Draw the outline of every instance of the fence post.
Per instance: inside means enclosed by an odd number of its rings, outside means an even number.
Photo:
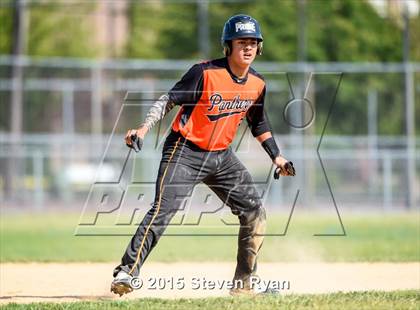
[[[369,163],[370,170],[368,176],[369,187],[367,188],[371,199],[374,193],[375,182],[377,178],[377,163],[378,157],[377,128],[377,94],[376,90],[370,90],[368,93],[368,113],[367,117],[368,125],[368,141],[369,159]]]
[[[416,189],[415,191],[416,175],[415,150],[415,122],[414,93],[414,75],[409,68],[408,64],[405,64],[406,71],[405,72],[405,109],[406,137],[407,135],[406,144],[407,161],[406,166],[406,180],[407,184],[406,201],[406,207],[409,209],[413,209],[415,204],[415,197]]]
[[[101,137],[102,131],[102,113],[101,90],[101,84],[102,80],[101,73],[101,69],[100,65],[95,65],[91,70],[91,103],[92,111],[91,109],[92,132],[93,134],[98,136],[98,138]]]
[[[387,211],[391,210],[393,197],[392,188],[392,159],[390,153],[387,151],[384,152],[383,161],[383,205],[385,210]]]
[[[39,210],[43,208],[44,198],[44,191],[43,184],[44,178],[43,155],[41,151],[40,150],[36,150],[33,154],[33,162],[34,184],[34,195],[35,207]]]
[[[75,126],[74,127],[75,122],[74,111],[74,103],[73,86],[71,85],[66,86],[66,87],[64,91],[63,92],[62,104],[63,104],[62,116],[63,120],[63,131],[65,134],[72,135],[74,134]]]

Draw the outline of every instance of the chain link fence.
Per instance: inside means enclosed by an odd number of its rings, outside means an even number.
[[[246,130],[246,125],[241,126],[233,146],[262,189],[267,206],[289,208],[298,190],[300,194],[297,203],[303,207],[331,207],[335,201],[339,207],[358,209],[377,208],[385,210],[402,210],[408,207],[414,208],[420,206],[419,183],[420,157],[418,151],[420,140],[414,136],[406,136],[403,129],[406,119],[402,105],[407,94],[404,82],[408,74],[412,84],[411,98],[416,104],[420,93],[420,63],[407,64],[291,63],[257,63],[255,68],[265,75],[268,88],[266,107],[277,140],[284,155],[296,164],[298,175],[292,179],[284,178],[277,182],[272,182],[272,168],[268,157]],[[40,209],[52,207],[68,208],[81,207],[86,199],[92,184],[100,178],[113,182],[122,172],[126,160],[137,162],[135,170],[131,167],[121,184],[129,184],[134,176],[143,182],[154,183],[160,159],[161,142],[176,112],[172,111],[149,135],[143,151],[138,155],[129,155],[123,141],[123,135],[127,129],[137,126],[147,111],[147,106],[172,86],[193,62],[187,61],[93,61],[53,58],[45,59],[0,56],[0,197],[2,206]],[[303,97],[312,102],[314,109],[303,106],[293,108],[288,112],[302,122],[313,117],[315,121],[304,128],[293,128],[287,121],[285,107],[290,100]],[[136,105],[126,105],[127,91],[137,96]],[[22,118],[20,127],[13,126],[17,105]],[[393,121],[396,134],[388,134],[384,125]],[[13,77],[11,69],[18,66],[23,70],[20,78]],[[407,176],[407,163],[414,163],[414,178]],[[364,103],[353,107],[347,105],[350,99]],[[398,112],[393,119],[386,119],[390,109]],[[351,87],[351,99],[345,98]],[[22,99],[16,104],[16,97]]]

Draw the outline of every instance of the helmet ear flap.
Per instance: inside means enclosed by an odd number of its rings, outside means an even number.
[[[231,41],[225,41],[223,44],[223,52],[225,56],[230,56],[231,54],[231,50],[232,48],[231,43],[232,45]]]
[[[257,50],[257,55],[262,55],[263,49],[263,43],[261,40],[259,43],[258,41]]]

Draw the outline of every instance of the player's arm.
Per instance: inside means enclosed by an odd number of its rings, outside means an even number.
[[[295,170],[293,166],[293,163],[289,161],[280,154],[280,151],[271,132],[266,132],[256,137],[256,138],[261,144],[264,149],[270,157],[275,165],[278,167],[275,172],[274,177],[277,179],[279,175],[288,176],[295,176]]]
[[[257,102],[252,105],[247,114],[247,121],[253,135],[261,144],[264,149],[267,153],[273,162],[279,169],[279,175],[294,175],[294,171],[293,164],[281,155],[280,151],[274,138],[272,135],[272,130],[265,112],[264,107],[265,87],[263,92]],[[292,167],[288,169],[290,165]]]
[[[130,146],[132,145],[132,137],[135,136],[140,139],[143,140],[148,131],[170,111],[171,111],[176,104],[170,100],[168,94],[163,94],[158,100],[153,103],[148,112],[143,123],[136,129],[132,129],[128,130],[125,139],[127,145]]]
[[[162,95],[158,100],[153,103],[149,110],[143,123],[136,129],[132,129],[128,130],[125,139],[126,143],[129,147],[133,147],[133,140],[139,139],[135,142],[139,144],[138,150],[139,148],[140,150],[145,136],[150,129],[152,129],[157,122],[164,118],[167,113],[173,109],[175,105],[191,104],[197,102],[202,93],[202,75],[203,71],[200,64],[193,65],[167,94]]]

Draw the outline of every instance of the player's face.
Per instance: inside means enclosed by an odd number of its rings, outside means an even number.
[[[233,61],[238,65],[243,66],[248,66],[252,63],[256,56],[258,43],[257,39],[251,38],[241,38],[239,39],[232,40],[232,52],[230,56]]]

